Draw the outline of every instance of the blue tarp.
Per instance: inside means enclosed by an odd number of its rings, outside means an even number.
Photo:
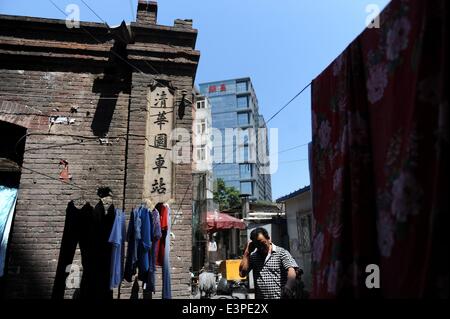
[[[6,251],[14,212],[17,198],[17,192],[18,190],[14,188],[10,188],[0,185],[0,238],[1,242],[0,251],[0,277],[3,276],[5,263]]]

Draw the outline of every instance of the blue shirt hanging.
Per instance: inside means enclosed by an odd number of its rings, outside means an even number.
[[[116,288],[120,285],[123,277],[123,252],[125,237],[125,214],[120,210],[116,208],[116,214],[115,219],[111,233],[108,241],[112,244],[111,265],[111,274],[110,287],[111,289]]]

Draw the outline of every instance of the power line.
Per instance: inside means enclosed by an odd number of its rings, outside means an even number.
[[[252,147],[258,146],[254,144],[257,144],[255,143],[249,144],[245,144],[233,143],[235,144],[216,145],[218,146],[212,145],[211,147],[212,149],[219,148],[228,148],[232,147],[233,149],[233,153],[239,149],[240,150],[244,147],[252,145]],[[292,147],[278,152],[278,154],[280,154],[288,152],[292,150],[298,149],[309,145],[309,143],[307,143],[298,145]],[[193,145],[196,146],[203,146],[204,144],[200,145]]]
[[[99,18],[105,25],[108,29],[110,32],[111,30],[111,29],[105,20],[102,19],[87,3],[83,0],[81,0],[85,6]],[[159,74],[161,74],[156,68],[147,62],[148,61],[143,60],[152,70]],[[125,44],[127,42],[119,35],[117,35],[121,41],[122,40]],[[165,85],[155,80],[157,82],[165,86]],[[139,72],[143,73],[142,71]]]
[[[100,137],[88,136],[79,135],[73,134],[68,134],[46,133],[39,133],[28,133],[23,136],[16,142],[15,148],[15,152],[17,155],[17,145],[26,137],[34,135],[41,136],[52,136],[69,137],[73,138],[84,139],[92,141],[101,139]],[[173,150],[169,148],[164,148],[158,147],[151,145],[149,139],[144,135],[126,133],[115,136],[107,136],[103,138],[115,140],[113,139],[125,139],[128,137],[137,137],[144,138],[148,142],[147,146],[161,150],[166,150],[165,156],[168,152]],[[45,146],[43,147],[37,147],[26,150],[30,150],[28,151],[35,150],[48,149],[52,147],[48,146]],[[86,141],[81,141],[77,143],[72,143],[72,145],[81,144],[79,145],[86,143]],[[56,147],[63,147],[66,145],[57,145]]]
[[[80,0],[93,14],[105,24],[108,28],[109,30],[109,27],[107,23],[91,8],[84,0]]]
[[[282,108],[273,116],[266,122],[266,124],[268,123],[276,116],[303,92],[311,83],[306,87]],[[140,73],[145,75],[148,76],[148,74],[146,74],[141,70],[135,66],[130,63],[129,61],[125,60],[119,55],[115,52],[111,51],[113,54],[133,68],[140,72]],[[86,7],[87,7],[107,26],[108,30],[112,30],[110,28],[104,20],[88,5],[85,1],[81,0]],[[188,191],[192,185],[192,181],[189,186],[186,190],[185,194],[180,204],[180,208],[181,207],[184,201],[186,195]],[[95,40],[99,43],[102,43],[97,39],[89,32],[83,28],[82,29]],[[64,11],[63,11],[51,0],[49,0],[57,9],[65,15]],[[162,74],[152,66],[146,61],[144,61],[146,64],[159,74]],[[161,83],[152,77],[152,81],[153,80],[167,87],[167,86]],[[127,134],[125,135],[129,136],[131,135]]]
[[[278,152],[278,154],[280,154],[293,150],[306,146],[310,145],[308,144],[310,143],[306,143],[304,144],[299,145],[283,150]]]
[[[109,51],[118,58],[137,71],[143,75],[152,78],[152,80],[158,83],[159,83],[165,87],[168,87],[162,83],[158,81],[153,77],[145,73],[141,70],[118,54],[113,50]],[[101,41],[100,41],[88,31],[84,28],[80,26],[80,28],[101,45]],[[65,12],[54,3],[53,0],[49,0],[65,17]],[[85,5],[98,16],[86,3],[82,0]],[[104,22],[109,31],[111,30],[109,26]]]
[[[158,80],[154,77],[144,72],[140,69],[118,54],[113,50],[109,51],[122,61],[143,75],[151,78],[154,82],[158,83],[162,86],[171,89],[167,85]],[[86,7],[91,11],[104,23],[107,28],[110,33],[111,29],[107,23],[83,0],[81,0]],[[160,76],[162,72],[158,71],[153,65],[151,65],[148,61],[144,60],[142,61]],[[79,27],[91,37],[98,43],[101,44],[99,40],[87,30],[81,26]],[[59,11],[66,17],[66,14],[53,0],[49,0],[55,8]],[[195,108],[194,107],[193,103],[187,99],[184,99],[191,104],[191,108]],[[127,42],[119,35],[117,35],[125,44]],[[174,102],[174,108],[176,107]],[[168,46],[175,47],[170,45]]]
[[[70,96],[59,96],[49,95],[49,91],[46,95],[34,94],[33,95],[27,94],[22,94],[6,92],[0,92],[0,96],[5,96],[3,95],[25,98],[41,98],[49,100],[59,99],[72,100],[96,100],[94,101],[101,100],[118,100],[120,96],[114,97],[100,97]],[[54,115],[44,114],[42,111],[24,104],[24,108],[29,108],[37,111],[42,114],[32,114],[34,115],[38,115],[46,117],[55,116],[59,115]],[[131,112],[136,111],[148,111],[148,108],[138,108],[131,110]],[[141,96],[123,95],[124,98],[141,98]],[[170,109],[170,107],[149,107],[152,109]],[[26,113],[13,113],[16,115],[33,115]],[[12,103],[22,103],[17,101],[6,101]],[[172,108],[173,109],[177,108],[175,102]],[[173,113],[174,111],[167,111],[166,114]],[[146,95],[146,97],[147,102],[151,102]],[[150,116],[159,116],[157,114]],[[59,103],[60,102],[52,101],[55,103]],[[12,113],[6,113],[9,114],[14,114]]]
[[[115,52],[111,51],[113,54],[133,68],[140,72],[142,74],[146,76],[148,76],[148,75],[138,68],[122,58],[122,57]],[[112,30],[111,29],[108,25],[84,0],[81,0],[85,6],[97,16],[105,25],[108,29],[110,31]],[[188,191],[192,185],[192,180],[191,182],[188,188],[187,188],[183,198],[179,206],[179,210],[181,208],[184,201],[186,195]],[[157,69],[144,60],[145,63],[153,70],[159,74],[161,74]],[[83,28],[80,29],[82,29],[95,40],[99,43],[102,43],[97,39],[89,32]],[[49,0],[57,9],[65,15],[64,11],[59,8],[52,0]],[[154,81],[164,86],[164,87],[168,87],[166,85],[158,81],[153,77],[151,77]],[[188,99],[188,103],[189,101],[191,105],[191,107],[194,107],[192,101],[191,103]],[[119,37],[120,39],[125,42],[120,36]],[[128,134],[125,135],[130,136],[132,135],[127,133]],[[171,225],[173,224],[173,223],[176,219],[176,216],[174,220]],[[19,141],[24,138],[23,136]],[[145,137],[147,141],[149,140]],[[166,152],[166,154],[168,150],[167,148]],[[130,4],[131,6],[131,2],[130,0]],[[134,14],[133,17],[134,19]],[[16,146],[17,148],[17,143]]]
[[[95,140],[99,140],[100,137],[75,134],[69,134],[47,133],[28,133],[18,141],[27,136],[36,135],[45,136],[57,136],[77,138],[82,139]],[[134,134],[129,133],[126,133],[115,136],[106,136],[103,138],[114,139],[124,138],[128,136],[144,138],[149,142],[148,138],[144,135]],[[304,144],[300,144],[284,150],[278,152],[278,154],[284,153],[293,150],[309,145],[309,142]],[[225,147],[232,147],[236,146],[240,149],[247,145],[231,144],[227,144],[229,145],[215,146],[213,144],[212,149],[217,147],[221,148]],[[17,115],[17,113],[4,113],[7,114]],[[40,148],[33,148],[34,151]],[[171,113],[174,111],[170,111],[166,113]],[[172,149],[163,149],[169,151]],[[221,163],[217,163],[218,166]],[[151,144],[148,146],[152,146]],[[193,145],[196,146],[198,145]],[[163,148],[158,148],[161,149]]]
[[[179,205],[178,206],[178,210],[177,210],[171,223],[171,229],[179,215],[183,214],[182,213],[182,206],[186,196],[193,183],[193,181],[191,181],[188,187],[187,187],[183,197]]]
[[[28,94],[22,94],[6,92],[0,92],[0,96],[10,96],[24,98],[40,98],[50,100],[59,99],[74,100],[78,101],[91,100],[97,101],[104,100],[118,100],[120,97],[93,97],[71,96],[59,96],[49,95],[49,91],[44,95],[36,94],[32,95]],[[44,114],[43,111],[37,109],[33,107],[26,105],[22,105],[26,108],[35,110],[41,114],[32,113],[14,112],[1,112],[5,114],[20,115],[33,115],[45,117],[50,117],[61,116],[63,115],[51,115],[50,113]],[[166,114],[173,113],[177,106],[175,102],[172,107],[150,107],[150,109],[172,109],[172,111],[167,111]],[[141,107],[130,110],[130,112],[143,111],[149,111],[149,109]],[[123,95],[124,98],[141,98],[141,96],[129,95]],[[195,108],[192,102],[187,99],[184,99],[191,104],[191,108]],[[5,101],[11,103],[22,103],[22,101]],[[155,117],[159,116],[159,114],[154,114],[149,117]],[[148,96],[144,97],[149,103],[151,102],[148,98]],[[61,103],[56,101],[51,101],[54,103]]]
[[[53,180],[56,180],[72,187],[74,187],[84,191],[88,191],[88,190],[74,183],[70,183],[64,180],[60,179],[58,179],[52,176],[27,167],[22,165],[19,167],[22,169],[30,171],[36,174],[41,175]],[[24,135],[16,142],[14,149],[15,154],[18,155],[17,148],[18,144],[26,137],[33,134],[39,134],[37,133],[28,133]]]
[[[286,104],[278,111],[267,121],[266,120],[266,125],[281,112],[289,105],[299,96],[313,83],[311,82],[307,85],[298,93]]]
[[[99,138],[94,137],[78,135],[62,134],[40,133],[27,133],[20,138],[16,143],[14,149],[16,155],[18,155],[17,148],[18,144],[25,138],[32,135],[45,136],[57,136],[72,137],[81,138],[89,140],[95,140]],[[81,190],[88,191],[88,189],[82,187],[74,183],[71,183],[64,180],[59,179],[47,174],[38,171],[22,165],[21,164],[20,168],[46,177],[50,179],[58,181],[68,185],[69,186],[77,188]],[[45,149],[50,147],[43,147],[41,148],[37,147],[35,148],[27,149],[27,151],[31,151]],[[77,143],[71,143],[70,145],[80,145],[86,142],[82,141]],[[124,136],[118,136],[116,137],[110,137],[113,139],[120,138]],[[134,135],[132,134],[122,134],[125,135]],[[68,146],[68,145],[63,145],[59,147]],[[166,149],[166,154],[169,149]],[[53,147],[57,147],[59,146],[55,146]],[[140,136],[143,137],[145,136]]]
[[[181,213],[180,214],[179,212],[182,208],[182,206],[183,204],[188,191],[192,186],[193,182],[193,180],[191,180],[191,181],[188,187],[187,187],[184,195],[183,198],[178,206],[178,212],[178,213],[176,213],[173,219],[171,225],[171,229],[173,225],[178,217]],[[220,164],[218,163],[215,164],[214,163],[212,169],[216,168],[214,167]]]
[[[72,134],[50,133],[45,133],[36,132],[32,133],[28,133],[19,138],[20,139],[16,142],[15,149],[17,155],[17,145],[25,138],[29,136],[50,136],[67,137],[81,139],[85,139],[91,141],[96,141],[102,138],[101,137]],[[112,140],[123,139],[127,137],[135,137],[144,138],[148,142],[150,142],[148,138],[144,135],[135,134],[129,133],[126,133],[113,136],[105,136],[104,138],[110,139]],[[173,150],[169,148],[156,147],[152,145],[147,145],[161,150],[169,151]],[[42,148],[38,147],[32,148],[26,150],[34,150],[47,149],[48,147],[46,146]],[[79,142],[70,144],[72,145],[85,143],[85,141],[81,141]],[[61,146],[54,146],[57,147],[62,147],[68,145],[65,144]],[[218,165],[221,163],[217,163],[213,165]]]
[[[81,0],[85,6],[89,8],[89,10],[93,12],[105,25],[108,29],[110,31],[112,30],[111,29],[107,22],[100,17],[84,0]],[[161,75],[161,72],[154,66],[144,59],[143,62],[159,75]],[[163,86],[170,89],[168,86],[152,77],[153,80]],[[195,108],[192,102],[187,99],[184,99],[191,104],[191,108]],[[168,44],[169,47],[175,48],[178,50],[180,50],[180,48],[178,48],[172,45]],[[126,43],[126,39],[125,41],[119,34],[117,36],[125,43]],[[143,74],[148,75],[143,72],[144,71],[138,70]],[[181,49],[181,51],[186,51],[183,49]],[[131,4],[131,0],[130,1],[130,6]],[[122,59],[123,61],[128,62],[126,61]]]
[[[102,19],[99,14],[97,14],[95,10],[94,10],[83,0],[81,0],[85,6],[99,18],[105,25],[108,29],[110,32],[111,30],[111,28],[110,27],[105,20]],[[158,74],[161,75],[161,72],[148,62],[149,61],[143,60],[144,63],[148,66],[154,71]],[[163,86],[169,88],[163,83],[162,83],[154,78],[153,76],[152,78],[153,80]],[[118,33],[117,35],[125,44],[126,42]],[[171,47],[179,50],[181,49],[174,46],[169,44],[167,45]],[[131,0],[129,1],[133,11],[133,7],[131,1]],[[139,71],[144,74],[146,74],[140,70]],[[184,51],[186,50],[182,49],[180,50]],[[193,103],[191,102],[190,102],[191,104]],[[133,16],[134,18],[134,13]]]
[[[77,99],[84,100],[88,99],[93,100],[93,99],[97,100],[116,100],[120,97],[119,96],[113,97],[98,97],[78,96],[69,95],[65,96],[49,96],[47,91],[47,95],[35,94],[21,94],[9,92],[0,92],[0,95],[6,95],[23,97],[38,98],[53,98],[58,99],[56,98],[67,99]],[[131,96],[129,97],[135,98],[139,97],[137,96]],[[128,95],[123,95],[124,97],[128,97]]]
[[[61,179],[58,179],[52,176],[27,167],[22,165],[20,168],[26,170],[30,171],[36,174],[41,175],[53,180],[56,180],[63,183],[67,185],[84,191],[88,191],[88,189],[82,187],[77,185],[78,184],[68,182]]]
[[[301,162],[308,161],[308,159],[297,159],[299,160],[285,161],[279,162],[279,164],[285,164],[292,163]]]

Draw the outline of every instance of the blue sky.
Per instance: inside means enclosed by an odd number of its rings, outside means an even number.
[[[194,20],[194,27],[199,30],[197,49],[201,51],[201,58],[196,79],[196,83],[250,76],[257,93],[261,113],[268,119],[334,60],[358,34],[364,30],[367,16],[366,5],[377,4],[381,10],[390,0],[188,0],[158,0],[158,23],[164,25],[173,25],[173,20],[177,18]],[[310,98],[309,88],[282,112],[270,122],[269,127],[279,128],[279,152],[311,141]],[[307,147],[301,147],[279,154],[279,170],[272,177],[273,200],[309,184],[308,153]],[[111,25],[117,25],[123,20],[132,22],[138,0],[84,0],[97,14]],[[64,18],[61,12],[54,7],[49,0],[0,0],[0,14],[7,14],[54,18]],[[80,8],[80,17],[82,21],[100,21],[80,0],[53,0],[62,10],[69,4],[78,4]]]

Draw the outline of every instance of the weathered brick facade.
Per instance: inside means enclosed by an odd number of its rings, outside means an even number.
[[[172,85],[175,89],[176,106],[180,102],[182,89],[191,93],[200,53],[194,49],[197,33],[190,21],[176,20],[173,27],[155,25],[157,5],[143,1],[138,8],[138,21],[128,26],[124,24],[113,30],[101,23],[82,23],[80,28],[68,29],[63,20],[5,16],[0,16],[0,124],[7,122],[26,128],[25,145],[17,205],[10,241],[7,275],[3,280],[3,293],[5,298],[50,298],[52,290],[68,202],[73,199],[79,207],[87,201],[95,205],[99,199],[96,193],[98,187],[109,186],[113,189],[115,206],[126,210],[127,214],[142,201],[146,137],[146,119],[148,90],[154,80]],[[191,236],[192,169],[190,164],[174,165],[174,200],[172,204],[173,233],[171,254],[172,294],[174,298],[186,298],[190,296]],[[60,159],[68,161],[72,179],[68,184],[58,180],[61,170]],[[184,118],[176,121],[176,126],[191,131],[192,123],[191,109],[189,103]],[[120,291],[120,298],[130,298],[131,284],[123,282]],[[72,124],[56,123],[50,125],[49,118],[56,117],[72,119]],[[158,268],[158,282],[156,298],[161,296],[161,276]],[[66,297],[71,298],[74,291],[66,290]],[[114,297],[118,298],[119,292],[115,290]]]

